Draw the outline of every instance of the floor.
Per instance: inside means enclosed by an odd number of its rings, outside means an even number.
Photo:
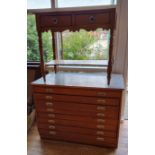
[[[121,123],[120,132],[119,144],[117,149],[111,149],[99,147],[84,145],[73,143],[62,142],[56,141],[41,141],[40,139],[36,125],[35,123],[29,132],[27,139],[28,141],[27,146],[28,150],[27,155],[127,155],[128,153],[128,121],[125,121]]]

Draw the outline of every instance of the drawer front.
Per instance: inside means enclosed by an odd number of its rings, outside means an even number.
[[[113,119],[117,120],[118,118],[118,112],[111,112],[107,111],[103,112],[87,111],[73,110],[56,109],[53,108],[38,108],[36,109],[37,113],[42,113],[57,114],[61,114],[75,116],[73,115],[84,116],[82,117],[86,116],[89,117],[87,116],[102,118]]]
[[[105,109],[105,106],[97,106],[93,108],[95,109],[88,110],[87,108],[83,109],[77,108],[71,108],[75,105],[74,104],[70,107],[62,107],[58,106],[55,104],[57,106],[52,105],[48,106],[44,105],[44,106],[37,104],[36,107],[36,109],[38,113],[38,115],[41,115],[43,113],[46,113],[45,116],[50,118],[50,114],[61,115],[71,115],[71,118],[70,118],[66,116],[66,118],[76,120],[78,118],[83,120],[82,116],[83,117],[86,117],[86,120],[89,116],[89,118],[88,120],[92,118],[104,118],[117,120],[119,112],[118,113],[118,108],[107,106]],[[48,104],[52,102],[47,102]],[[79,116],[79,118],[77,117],[76,119],[76,116]],[[100,108],[99,110],[96,108]],[[43,116],[39,116],[41,117]],[[101,109],[102,108],[104,109]],[[51,116],[52,118],[52,115]]]
[[[62,132],[56,131],[51,131],[49,132],[43,131],[41,129],[40,133],[41,137],[48,138],[54,140],[66,140],[64,141],[68,140],[66,141],[78,142],[83,143],[81,142],[88,144],[92,144],[101,145],[101,146],[105,144],[114,144],[114,146],[117,142],[116,138],[112,138],[101,136],[96,136],[84,135],[73,133]]]
[[[101,97],[121,97],[121,91],[117,90],[113,90],[93,89],[91,87],[91,91],[90,89],[74,88],[66,88],[50,87],[44,87],[34,86],[33,88],[34,92],[39,93],[48,93],[57,94],[72,95],[86,96]]]
[[[111,105],[118,106],[119,104],[119,99],[111,99],[107,98],[95,97],[89,97],[75,96],[63,95],[47,94],[34,94],[35,102],[38,102],[40,100],[53,101],[51,102],[56,101],[65,102],[80,103],[94,104],[101,105]]]
[[[84,134],[89,135],[100,136],[111,137],[115,138],[116,136],[116,132],[112,132],[101,130],[95,130],[87,128],[72,127],[68,126],[53,125],[49,124],[51,125],[47,124],[38,124],[38,128],[40,132],[41,131],[43,130],[47,132],[48,133],[50,131],[55,131],[64,132],[73,133]]]
[[[60,120],[58,119],[62,120],[75,121],[76,121],[95,124],[100,124],[104,123],[102,124],[113,125],[117,125],[118,121],[118,120],[111,119],[105,118],[94,117],[88,116],[71,115],[58,114],[50,113],[38,113],[37,115],[37,119],[39,120],[43,120],[42,119],[49,121],[48,120],[52,119],[56,120],[54,119],[58,120],[56,119]]]
[[[110,18],[109,13],[103,13],[99,14],[92,14],[78,15],[75,16],[76,26],[81,26],[93,24],[97,24],[97,25],[101,24],[101,25],[105,24],[109,24],[110,22]]]
[[[91,111],[100,112],[104,112],[106,111],[110,113],[117,112],[119,111],[117,110],[119,110],[117,106],[112,106],[96,105],[87,104],[73,103],[62,102],[54,101],[39,100],[35,103],[37,103],[36,106],[39,109],[43,109],[43,108],[47,109],[48,108],[59,109],[79,111]]]
[[[50,27],[48,26],[52,27],[56,27],[59,26],[63,27],[64,25],[64,27],[69,26],[71,26],[71,16],[68,15],[64,16],[57,16],[48,15],[44,16],[41,16],[40,22],[42,23],[40,23],[43,28],[45,26]]]
[[[45,119],[41,118],[43,119],[37,119],[38,124],[42,123],[50,125],[50,124],[66,126],[80,127],[94,129],[101,130],[116,131],[117,129],[117,122],[114,122],[116,123],[112,125],[108,123],[110,122],[109,121],[101,122],[85,122],[66,120],[53,118],[51,119]]]

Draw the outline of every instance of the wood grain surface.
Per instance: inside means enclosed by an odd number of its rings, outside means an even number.
[[[126,121],[123,122],[125,123],[121,123],[120,130],[120,136],[119,140],[118,147],[117,149],[108,148],[98,147],[94,146],[71,143],[59,141],[55,141],[41,140],[37,129],[36,125],[34,125],[28,134],[27,141],[27,154],[30,155],[127,155],[128,153],[128,122]]]

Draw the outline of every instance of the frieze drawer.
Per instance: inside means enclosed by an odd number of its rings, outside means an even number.
[[[105,24],[109,24],[110,20],[110,14],[108,13],[101,13],[99,14],[91,14],[77,15],[75,17],[76,24],[75,25],[81,26],[93,24],[101,24],[101,25]]]
[[[45,26],[50,27],[55,27],[62,26],[66,27],[67,26],[71,26],[71,16],[67,15],[61,16],[44,15],[46,16],[42,16],[40,17],[41,19],[41,26],[44,27],[44,26],[47,27]]]

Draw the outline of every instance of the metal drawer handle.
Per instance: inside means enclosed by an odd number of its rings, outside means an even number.
[[[52,20],[53,24],[57,24],[58,23],[58,19],[56,18],[52,18]]]
[[[106,121],[103,119],[97,119],[97,123],[98,122],[102,123]]]
[[[45,96],[46,99],[52,99],[52,96]]]
[[[98,95],[106,96],[106,92],[98,92]]]
[[[51,125],[50,124],[49,129],[55,129],[55,126]]]
[[[55,123],[55,120],[48,120],[49,123]]]
[[[54,131],[49,131],[49,134],[54,135],[56,135],[56,132]]]
[[[97,125],[97,128],[100,129],[104,129],[104,125]]]
[[[95,138],[99,141],[104,141],[104,138],[100,137]]]
[[[104,135],[104,132],[102,131],[97,131],[96,134],[99,135]]]
[[[102,106],[97,106],[97,110],[105,110],[106,108]]]
[[[102,117],[106,116],[102,113],[97,113],[97,116]]]
[[[52,93],[53,91],[53,89],[48,89],[47,87],[46,92],[48,93]]]
[[[105,103],[107,102],[103,99],[98,99],[97,102],[100,103]]]
[[[49,109],[48,107],[47,111],[49,112],[53,112],[55,110],[51,108]]]
[[[48,118],[49,117],[55,118],[55,114],[48,114]]]
[[[93,23],[93,21],[94,23],[96,19],[95,16],[90,16],[89,18],[89,22]]]
[[[54,104],[51,102],[46,102],[46,105],[49,106],[49,105],[52,106]]]

